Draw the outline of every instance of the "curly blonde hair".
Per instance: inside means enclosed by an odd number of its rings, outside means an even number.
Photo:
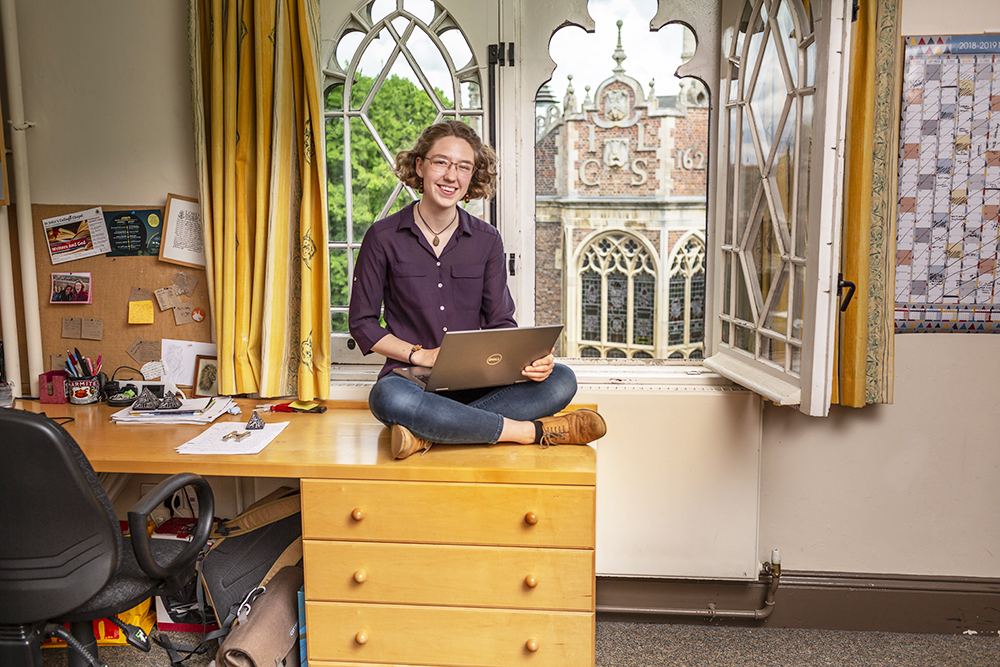
[[[483,142],[473,128],[459,120],[449,119],[429,126],[423,131],[412,149],[400,151],[396,156],[395,173],[404,184],[417,190],[421,180],[416,170],[416,158],[424,159],[427,153],[439,139],[446,137],[455,137],[465,140],[473,150],[475,157],[475,168],[466,194],[472,199],[490,199],[495,191],[497,157],[492,148]]]

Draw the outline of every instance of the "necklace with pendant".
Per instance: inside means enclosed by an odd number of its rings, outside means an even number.
[[[434,232],[426,221],[422,216],[419,209],[419,202],[415,208],[415,209],[419,218],[424,225],[434,236],[432,243],[436,248],[440,243],[439,235],[448,230],[455,222],[458,216],[458,209],[456,206],[455,214],[451,222],[439,232]]]

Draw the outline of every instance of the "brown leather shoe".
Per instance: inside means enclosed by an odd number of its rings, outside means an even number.
[[[586,444],[604,436],[607,430],[605,420],[597,412],[587,409],[582,409],[574,412],[540,419],[543,432],[540,443],[542,447],[561,444]]]
[[[393,425],[391,428],[391,448],[392,454],[395,459],[404,459],[418,452],[426,451],[430,449],[433,443],[416,436],[406,428],[399,425]]]

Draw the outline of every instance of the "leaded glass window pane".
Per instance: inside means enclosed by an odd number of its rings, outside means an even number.
[[[801,320],[794,315],[801,306],[804,272],[797,269],[805,263],[811,144],[814,88],[807,85],[809,64],[816,44],[798,0],[746,0],[737,44],[729,53],[728,79],[723,82],[723,90],[731,91],[725,101],[728,145],[724,149],[739,173],[728,170],[727,190],[735,201],[728,201],[723,238],[734,240],[723,256],[735,259],[732,266],[726,261],[726,276],[736,291],[727,284],[721,324],[723,346],[737,349],[792,375],[798,374],[796,361],[802,341]],[[737,324],[733,341],[726,335],[731,322]]]
[[[581,297],[582,309],[582,324],[581,331],[583,340],[596,341],[601,341],[601,286],[602,282],[600,276],[596,271],[588,270],[582,274],[582,293]]]

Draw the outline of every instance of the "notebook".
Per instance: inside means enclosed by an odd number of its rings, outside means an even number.
[[[393,369],[396,373],[416,383],[426,391],[440,391],[469,389],[507,385],[529,380],[520,373],[524,367],[550,353],[564,325],[541,326],[454,332],[446,332],[434,368],[412,366]]]

